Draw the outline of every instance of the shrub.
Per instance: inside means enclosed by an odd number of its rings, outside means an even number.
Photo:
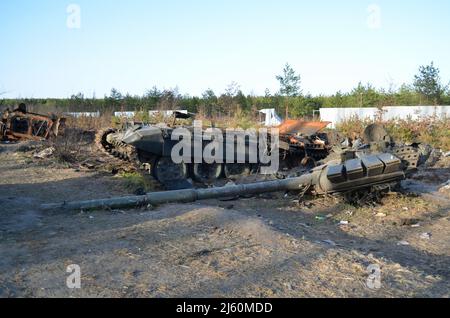
[[[412,120],[411,118],[404,120],[393,120],[382,122],[390,135],[398,142],[410,143],[417,142],[429,144],[433,147],[446,151],[450,151],[450,120],[447,118],[426,117],[418,120]],[[361,120],[355,117],[348,120],[338,125],[337,129],[345,135],[349,137],[362,136],[365,127],[375,121],[371,120]]]

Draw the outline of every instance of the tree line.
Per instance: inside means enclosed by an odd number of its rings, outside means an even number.
[[[301,76],[287,63],[280,75],[275,76],[281,86],[277,92],[272,93],[267,89],[263,97],[244,94],[237,83],[233,82],[226,88],[225,92],[218,94],[211,89],[207,89],[201,96],[191,96],[179,93],[178,89],[161,90],[156,87],[151,88],[142,96],[124,94],[113,88],[108,96],[101,98],[89,98],[80,93],[65,99],[0,99],[0,105],[1,109],[16,107],[20,103],[26,103],[33,111],[62,113],[67,112],[97,112],[106,113],[116,111],[132,111],[169,110],[184,109],[211,118],[239,116],[255,114],[258,110],[266,108],[275,108],[278,113],[286,117],[307,117],[320,108],[339,107],[373,107],[396,106],[439,105],[450,105],[450,94],[448,86],[442,83],[439,70],[432,61],[430,65],[420,67],[411,84],[404,84],[397,89],[378,89],[370,84],[359,83],[354,89],[347,93],[340,92],[327,96],[323,95],[315,96],[303,93],[301,84]]]

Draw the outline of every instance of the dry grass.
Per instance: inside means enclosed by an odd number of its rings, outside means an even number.
[[[255,118],[252,117],[243,113],[239,113],[234,116],[229,117],[227,116],[223,116],[219,118],[212,119],[197,114],[196,120],[202,121],[204,127],[212,127],[212,126],[223,129],[231,128],[250,129],[257,129],[262,127]]]
[[[450,151],[450,119],[447,118],[441,119],[433,117],[429,117],[418,120],[406,119],[408,120],[394,120],[382,122],[391,136],[397,141],[409,143],[416,142],[421,142],[446,151]],[[362,135],[366,126],[375,122],[371,120],[361,120],[355,117],[337,126],[338,130],[347,136],[352,137],[362,136]]]
[[[98,118],[90,117],[80,117],[78,118],[68,117],[66,121],[66,127],[70,129],[78,129],[86,131],[96,131],[100,129],[113,126],[114,128],[117,124],[117,120],[110,114],[104,114]]]
[[[105,114],[97,118],[89,117],[82,117],[78,118],[68,117],[66,124],[67,127],[87,131],[98,131],[98,130],[110,127],[116,128],[120,127],[128,121],[142,122],[152,124],[165,123],[169,125],[173,125],[174,121],[172,117],[165,117],[161,115],[148,116],[147,112],[137,112],[134,118],[121,118],[115,117],[111,114]],[[212,119],[199,115],[196,116],[195,120],[202,121],[203,127],[207,128],[212,126],[223,129],[230,128],[240,128],[245,129],[254,128],[256,129],[262,126],[255,119],[242,113],[231,117],[224,116],[219,118]],[[193,120],[191,119],[181,120],[183,119],[177,119],[175,124],[189,126],[193,124]]]
[[[87,146],[93,142],[94,134],[78,129],[70,128],[72,129],[66,129],[64,133],[49,142],[51,147],[55,149],[54,153],[56,157],[60,162],[73,164],[81,161],[82,159],[83,152]]]
[[[136,172],[122,172],[116,177],[120,178],[123,183],[123,185],[127,190],[132,192],[134,193],[140,191],[149,192],[153,190],[154,190],[154,184],[151,183],[149,179],[144,176],[140,173]]]

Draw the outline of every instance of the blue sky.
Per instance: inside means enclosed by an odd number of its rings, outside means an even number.
[[[263,94],[267,87],[274,93],[279,87],[275,78],[287,61],[301,74],[303,92],[315,94],[331,94],[339,90],[348,91],[360,81],[387,88],[392,84],[398,85],[411,81],[419,66],[434,61],[441,70],[441,76],[445,83],[450,82],[450,18],[450,1],[400,0],[318,0],[314,1],[286,0],[141,0],[116,1],[98,0],[2,0],[0,6],[0,92],[9,92],[2,97],[67,97],[78,92],[101,97],[114,87],[125,93],[142,95],[150,87],[169,88],[178,87],[181,93],[199,95],[209,87],[220,95],[231,81],[237,82],[245,93]],[[69,28],[67,8],[72,2],[81,8],[80,29]],[[368,9],[373,4],[381,10],[379,15]]]

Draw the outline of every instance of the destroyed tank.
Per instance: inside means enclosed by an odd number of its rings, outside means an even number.
[[[101,149],[118,158],[132,162],[141,168],[148,170],[153,177],[169,189],[174,189],[188,187],[187,180],[191,179],[204,184],[210,184],[220,179],[228,179],[233,177],[258,173],[263,165],[250,163],[255,161],[250,160],[251,154],[255,152],[260,154],[260,150],[270,156],[271,134],[262,137],[256,133],[256,140],[245,134],[245,142],[244,146],[235,139],[232,151],[225,143],[227,134],[222,135],[223,149],[221,161],[227,162],[228,154],[233,151],[234,163],[210,163],[212,158],[196,158],[196,151],[192,148],[190,162],[174,163],[171,157],[172,151],[179,140],[172,140],[172,135],[176,127],[170,127],[164,124],[156,125],[132,124],[120,130],[110,129],[100,132],[97,136],[97,144]],[[325,158],[328,154],[329,148],[325,141],[319,141],[315,134],[329,123],[305,123],[292,126],[292,121],[289,125],[282,126],[279,144],[279,152],[281,168],[290,168],[302,165],[311,168],[315,166],[317,161]],[[202,137],[198,137],[194,132],[195,127],[182,127],[187,131],[191,133],[193,146],[197,138],[201,139],[202,151],[212,142],[203,137],[206,131],[202,131]],[[193,115],[175,112],[175,119],[185,119]],[[265,145],[265,149],[260,149],[261,145]],[[238,158],[244,159],[237,162]],[[302,128],[305,133],[301,134]]]
[[[52,204],[46,204],[40,207],[46,210],[58,209],[81,210],[102,209],[106,207],[113,209],[132,208],[170,203],[183,203],[201,200],[227,198],[282,191],[290,191],[299,193],[302,198],[305,194],[316,195],[329,195],[338,194],[343,196],[349,202],[357,204],[378,200],[383,193],[395,190],[401,185],[401,181],[417,171],[421,158],[420,152],[413,146],[399,146],[392,144],[392,140],[385,135],[380,138],[376,136],[370,140],[371,143],[366,150],[361,147],[343,150],[337,159],[331,160],[312,169],[308,172],[294,176],[289,176],[281,180],[276,180],[247,184],[228,184],[223,187],[213,187],[205,189],[187,189],[162,192],[153,192],[142,195],[76,202],[68,202]],[[138,128],[116,136],[112,131],[104,135],[107,144],[119,138],[131,145],[147,137],[158,141],[162,132],[153,127],[152,129]],[[379,152],[371,147],[375,144],[386,148],[387,152]],[[367,131],[367,137],[371,131],[379,130],[372,126]],[[136,138],[136,132],[141,136]]]
[[[61,209],[76,210],[91,210],[108,208],[113,209],[120,209],[153,206],[170,203],[181,203],[192,202],[200,200],[215,199],[253,195],[272,192],[285,191],[296,191],[302,196],[308,193],[314,195],[342,194],[350,203],[361,204],[370,200],[376,200],[384,193],[395,189],[410,173],[414,171],[417,164],[418,156],[407,160],[402,159],[390,153],[380,153],[375,155],[367,155],[337,163],[329,163],[315,168],[308,173],[297,177],[292,177],[281,180],[266,181],[252,184],[226,185],[225,187],[215,187],[204,189],[189,189],[160,192],[154,192],[143,195],[76,202],[68,202],[42,205],[41,208],[45,210]]]

